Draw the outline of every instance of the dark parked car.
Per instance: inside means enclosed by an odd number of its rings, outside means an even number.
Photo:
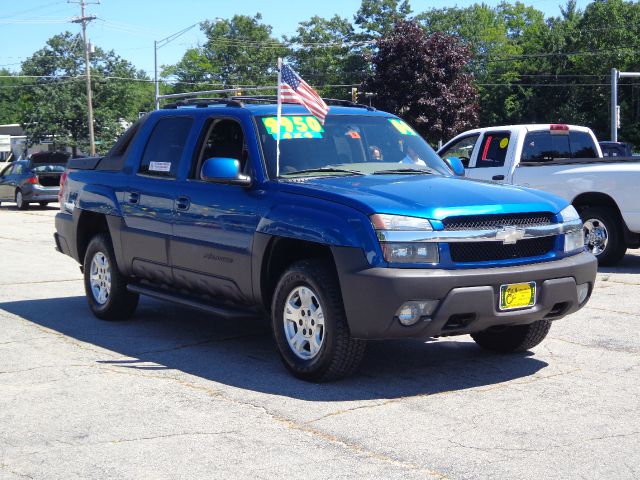
[[[13,162],[4,167],[0,174],[0,202],[15,202],[19,210],[26,210],[31,203],[39,203],[42,207],[51,202],[57,202],[61,176],[64,171],[69,156],[63,153],[47,153],[35,154],[28,160]]]
[[[604,157],[629,157],[633,156],[631,146],[623,142],[601,141],[599,143],[602,153]]]

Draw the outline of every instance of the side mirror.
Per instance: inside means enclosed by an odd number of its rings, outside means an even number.
[[[465,172],[464,166],[460,158],[456,157],[448,157],[443,160],[451,170],[455,176],[464,176]]]
[[[201,179],[208,182],[217,183],[232,184],[236,185],[247,186],[251,184],[251,178],[245,175],[240,172],[240,162],[236,159],[220,157],[208,158],[203,164],[200,173]]]

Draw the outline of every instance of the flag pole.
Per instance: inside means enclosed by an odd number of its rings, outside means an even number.
[[[276,177],[280,176],[279,175],[280,147],[281,113],[282,108],[281,95],[281,79],[282,58],[279,57],[277,61],[278,78],[277,81],[277,125],[276,148]]]

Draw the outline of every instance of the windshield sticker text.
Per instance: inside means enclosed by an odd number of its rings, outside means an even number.
[[[388,119],[395,128],[403,135],[413,136],[417,136],[417,134],[408,124],[401,120],[397,119]]]
[[[289,139],[322,138],[322,134],[324,130],[322,126],[314,116],[281,116],[280,129],[280,137],[282,140]],[[266,117],[262,118],[263,123],[268,133],[272,135],[274,139],[277,138],[278,128],[277,116],[272,117]]]

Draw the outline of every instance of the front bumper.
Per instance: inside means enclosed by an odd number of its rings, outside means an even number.
[[[414,337],[419,338],[465,334],[484,330],[492,326],[527,324],[546,318],[555,320],[579,310],[586,302],[579,305],[577,295],[577,284],[590,283],[589,296],[595,282],[597,262],[594,256],[587,252],[558,260],[514,267],[506,267],[458,270],[382,268],[374,268],[369,265],[360,250],[351,248],[334,248],[333,252],[341,285],[346,314],[352,334],[355,338],[370,339],[380,339]],[[536,281],[538,297],[535,307],[513,311],[498,311],[500,285]],[[409,327],[403,326],[394,316],[399,307],[407,300],[440,299],[439,305],[430,318]]]

